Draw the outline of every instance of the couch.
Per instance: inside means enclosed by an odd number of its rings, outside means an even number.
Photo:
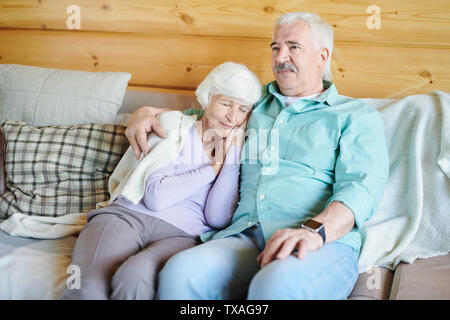
[[[390,155],[390,179],[379,210],[363,229],[363,245],[360,262],[360,275],[353,291],[348,298],[352,300],[450,299],[450,225],[447,216],[450,205],[450,167],[449,130],[450,112],[448,103],[450,96],[442,91],[423,95],[412,96],[402,99],[363,99],[380,111],[386,121],[385,126]],[[13,219],[17,214],[10,215],[0,207],[0,299],[57,299],[73,274],[70,268],[71,254],[79,231],[85,223],[85,211],[72,215],[37,217],[42,220]],[[88,88],[88,94],[81,101],[68,101],[58,100],[53,96],[46,101],[43,88],[51,76],[48,70],[30,69],[13,66],[15,75],[19,70],[21,77],[30,77],[29,86],[23,78],[12,86],[5,81],[12,77],[7,65],[0,66],[0,110],[10,103],[11,97],[5,98],[17,86],[26,86],[31,94],[23,104],[26,111],[12,113],[13,121],[25,121],[28,125],[41,126],[63,125],[74,126],[93,121],[85,115],[74,122],[75,114],[71,115],[80,104],[93,108],[108,110],[103,118],[99,112],[92,117],[99,123],[124,126],[131,112],[141,105],[180,108],[198,107],[195,97],[188,94],[125,90],[129,75],[125,74],[104,75],[106,84],[92,80],[98,89]],[[6,136],[0,131],[0,197],[8,192],[7,157]],[[34,114],[44,111],[47,105],[55,108],[64,103],[70,104],[69,109],[61,112],[61,121],[53,119],[53,123],[45,123],[56,111],[50,111],[48,116],[29,118],[30,111],[25,108],[32,105]],[[59,84],[61,88],[71,82],[87,81],[82,77],[91,77],[93,73],[72,75],[71,71],[51,80]],[[41,88],[30,88],[36,79],[36,73],[45,72],[38,77],[42,82]],[[114,99],[105,98],[102,94],[111,95]],[[100,103],[111,100],[106,106]],[[97,99],[89,100],[97,94]],[[105,173],[103,180],[108,179]],[[123,145],[120,152],[125,150]],[[37,91],[39,99],[35,97]]]

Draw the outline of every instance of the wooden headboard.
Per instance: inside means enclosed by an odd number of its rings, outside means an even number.
[[[103,1],[81,0],[0,0],[0,63],[12,63],[56,68],[95,71],[123,71],[131,73],[130,88],[135,89],[193,94],[196,87],[213,67],[225,61],[244,63],[259,76],[262,83],[273,80],[270,64],[270,43],[274,20],[283,13],[293,11],[309,11],[317,13],[332,25],[335,32],[335,46],[332,62],[333,79],[341,94],[357,97],[396,98],[411,94],[428,92],[435,89],[450,91],[450,0],[367,0],[337,1],[289,0],[285,1],[251,0],[212,1],[208,0],[172,1],[107,0]]]

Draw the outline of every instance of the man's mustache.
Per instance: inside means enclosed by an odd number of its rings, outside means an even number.
[[[275,68],[275,72],[279,72],[286,69],[293,71],[295,73],[297,73],[297,69],[293,64],[286,62],[279,65]]]

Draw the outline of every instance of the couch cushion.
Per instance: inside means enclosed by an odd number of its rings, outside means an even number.
[[[351,300],[385,300],[389,299],[391,288],[393,276],[394,272],[386,268],[374,266],[366,272],[360,274],[358,278],[357,282],[351,294],[348,299]]]
[[[394,276],[390,299],[395,300],[430,300],[428,299],[450,300],[450,254],[426,259],[417,259],[412,264],[400,263],[397,267]]]
[[[112,122],[120,107],[131,75],[123,72],[94,72],[54,69],[11,64],[2,64],[0,68],[0,122],[5,119],[13,121],[23,121],[31,125],[39,126],[50,125],[73,125],[89,123],[96,123],[107,124]]]
[[[0,229],[0,300],[37,300],[58,299],[63,291],[66,287],[66,280],[70,275],[71,270],[69,267],[74,246],[77,238],[73,236],[64,237],[59,239],[44,239],[46,240],[18,237],[12,237]]]
[[[128,146],[128,141],[124,135],[125,127],[116,125],[87,124],[76,126],[61,126],[33,127],[23,123],[5,121],[1,124],[6,140],[6,180],[8,189],[0,198],[0,218],[6,218],[15,213],[54,217],[72,213],[82,213],[95,208],[96,203],[109,199],[108,184],[109,177]]]

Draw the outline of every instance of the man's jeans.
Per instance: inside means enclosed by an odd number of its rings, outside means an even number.
[[[254,227],[239,234],[221,239],[216,239],[181,252],[170,258],[159,275],[159,287],[157,295],[158,299],[204,299],[208,300],[223,299],[247,299],[251,300],[280,299],[346,299],[350,294],[358,277],[358,253],[351,247],[343,243],[335,242],[327,244],[317,251],[309,252],[303,260],[298,259],[294,254],[283,260],[275,260],[261,269],[256,260],[258,255],[264,247],[260,227]]]

